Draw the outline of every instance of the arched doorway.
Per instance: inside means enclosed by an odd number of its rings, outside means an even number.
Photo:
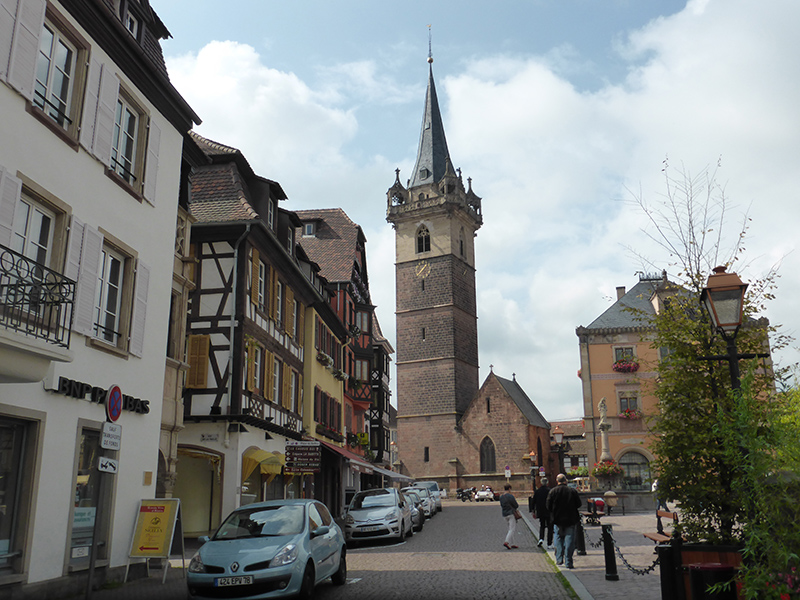
[[[618,461],[619,466],[623,469],[622,485],[624,490],[639,491],[649,491],[651,477],[648,457],[637,451],[631,450],[622,455]]]
[[[181,499],[181,513],[185,536],[209,535],[220,525],[222,500],[222,456],[206,449],[187,446],[179,446],[178,451],[177,478],[173,496]]]

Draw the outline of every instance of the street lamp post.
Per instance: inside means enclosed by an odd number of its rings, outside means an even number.
[[[557,424],[553,431],[553,435],[557,447],[559,464],[559,473],[564,473],[564,446],[563,442],[564,432]]]
[[[753,357],[756,355],[738,355],[735,339],[743,320],[744,297],[748,284],[742,282],[736,273],[727,273],[724,266],[713,268],[713,274],[709,276],[707,283],[701,294],[701,301],[705,306],[708,312],[715,330],[719,332],[727,344],[727,356],[721,357],[708,357],[712,359],[719,358],[727,360],[729,364],[732,389],[740,389],[739,358]]]

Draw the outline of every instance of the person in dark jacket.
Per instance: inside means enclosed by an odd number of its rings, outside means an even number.
[[[547,477],[541,478],[541,485],[533,494],[534,515],[539,521],[539,535],[538,546],[543,546],[545,539],[545,531],[546,533],[547,546],[552,548],[553,542],[553,527],[549,511],[546,504],[547,498],[550,491]]]
[[[514,538],[516,527],[516,518],[514,513],[519,507],[518,503],[511,491],[512,486],[509,484],[504,485],[505,493],[500,498],[500,504],[502,511],[502,515],[506,520],[508,528],[507,534],[503,545],[507,549],[518,548]]]
[[[557,486],[549,492],[546,502],[554,527],[555,552],[557,565],[565,564],[568,569],[573,569],[573,559],[577,526],[580,520],[579,510],[581,506],[580,496],[576,490],[568,486],[566,476],[562,473],[557,476]]]

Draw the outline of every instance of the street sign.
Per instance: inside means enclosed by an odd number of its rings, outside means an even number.
[[[505,471],[505,477],[508,479],[510,479],[511,475],[511,470],[509,466],[506,466]]]
[[[546,472],[544,467],[542,466],[540,466],[539,469],[539,476],[545,476],[545,474]]]
[[[287,441],[285,447],[285,454],[286,462],[284,469],[284,474],[301,474],[316,473],[320,472],[321,454],[321,445],[319,441]]]
[[[121,425],[108,422],[102,424],[101,444],[101,448],[112,450],[120,450],[121,446],[121,441],[122,429]]]
[[[121,389],[118,385],[114,384],[109,387],[106,397],[106,412],[108,421],[115,422],[119,419],[123,408],[123,401]]]
[[[98,471],[114,474],[118,473],[118,461],[114,459],[104,457],[100,457],[98,461]]]

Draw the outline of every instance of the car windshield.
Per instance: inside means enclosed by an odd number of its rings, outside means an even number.
[[[300,505],[284,505],[282,506],[257,507],[235,511],[225,520],[214,535],[213,540],[226,540],[256,537],[294,535],[302,533],[304,525],[304,507]]]
[[[416,488],[415,490],[421,497],[426,498],[430,497],[429,489],[425,488]]]
[[[376,507],[393,506],[396,502],[394,496],[388,490],[378,489],[356,494],[353,499],[350,506],[351,509],[358,509]]]

